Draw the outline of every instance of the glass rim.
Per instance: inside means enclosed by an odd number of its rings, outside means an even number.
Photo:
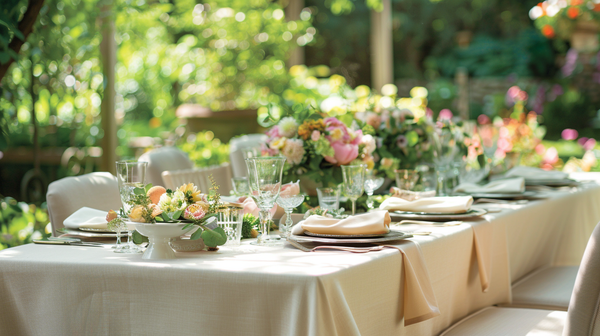
[[[259,160],[263,161],[264,160],[285,160],[287,159],[283,156],[263,156],[259,157],[255,157],[245,158],[245,161]]]
[[[117,164],[122,164],[139,163],[147,164],[150,162],[145,161],[129,160],[121,160],[114,162]]]

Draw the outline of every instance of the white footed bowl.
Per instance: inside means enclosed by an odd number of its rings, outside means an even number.
[[[175,259],[175,254],[173,250],[169,245],[170,238],[178,237],[188,232],[195,227],[191,226],[184,230],[181,229],[187,224],[173,224],[159,223],[155,224],[137,223],[135,225],[136,230],[141,234],[149,238],[149,245],[142,256],[142,259]]]

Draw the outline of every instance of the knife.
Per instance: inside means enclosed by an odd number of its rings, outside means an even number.
[[[68,240],[52,239],[35,239],[32,243],[39,244],[61,245],[86,246],[95,247],[104,247],[105,244],[77,241]]]

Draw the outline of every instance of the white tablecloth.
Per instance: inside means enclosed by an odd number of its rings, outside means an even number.
[[[288,247],[281,249],[245,245],[237,249],[223,247],[217,252],[178,253],[177,259],[164,261],[143,261],[140,255],[115,254],[111,250],[91,247],[27,245],[0,251],[0,333],[42,335],[88,334],[101,335],[131,334],[226,335],[435,335],[467,314],[486,306],[510,301],[510,283],[541,266],[553,263],[570,264],[578,262],[593,227],[600,218],[596,205],[600,199],[600,186],[587,184],[579,189],[551,193],[551,198],[522,205],[506,206],[500,213],[490,213],[480,220],[453,227],[420,227],[433,234],[411,239],[420,245],[429,273],[441,315],[423,322],[405,327],[402,318],[402,301],[403,289],[400,252],[394,250],[357,254],[331,251],[307,253]],[[483,293],[471,225],[482,228],[492,235],[491,245],[487,246],[491,265],[491,277],[488,291]],[[403,248],[410,250],[412,244],[404,244]]]

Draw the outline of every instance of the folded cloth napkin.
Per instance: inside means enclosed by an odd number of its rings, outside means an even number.
[[[493,181],[483,186],[472,183],[463,183],[457,186],[454,190],[454,192],[471,193],[523,193],[525,190],[525,179],[522,177],[517,177],[515,178],[505,179]]]
[[[380,209],[384,210],[397,211],[423,212],[434,213],[463,213],[469,210],[473,202],[473,198],[470,196],[455,196],[451,197],[445,196],[433,197],[418,199],[413,201],[409,201],[395,197],[391,197],[387,199],[380,205]]]
[[[312,215],[295,225],[292,229],[292,234],[299,235],[307,231],[318,234],[345,235],[372,234],[380,234],[389,232],[389,226],[391,219],[388,211],[374,211],[367,213],[348,217],[344,219],[337,219],[316,215]]]
[[[80,227],[96,229],[107,229],[107,224],[106,217],[108,212],[87,207],[83,207],[78,210],[65,219],[63,223],[66,228],[73,229],[79,229]]]
[[[435,190],[429,191],[424,191],[418,192],[406,190],[404,190],[400,188],[395,187],[391,187],[390,189],[390,193],[392,197],[396,197],[404,199],[408,201],[412,201],[417,199],[429,197],[433,197],[437,194]]]
[[[568,178],[568,174],[563,172],[557,171],[550,171],[544,170],[540,168],[531,167],[517,166],[508,171],[504,176],[511,177],[522,177],[528,180],[562,180]]]

